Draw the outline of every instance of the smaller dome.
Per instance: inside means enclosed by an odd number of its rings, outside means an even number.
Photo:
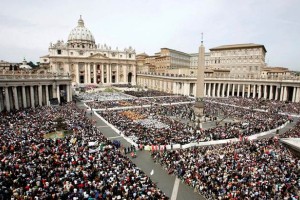
[[[80,19],[78,20],[78,24],[70,33],[68,37],[68,43],[72,43],[89,44],[95,44],[95,40],[91,32],[84,26],[84,22],[80,15]]]
[[[27,61],[25,59],[25,57],[22,63],[23,64],[18,67],[21,69],[32,69],[32,67],[28,65],[27,66]]]

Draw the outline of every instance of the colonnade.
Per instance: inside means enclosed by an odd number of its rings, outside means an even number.
[[[21,85],[0,86],[0,111],[7,110],[7,111],[14,110],[19,110],[20,108],[24,108],[40,106],[50,105],[49,100],[53,98],[57,98],[59,104],[63,100],[67,102],[72,101],[72,92],[70,84],[59,84],[55,83],[53,84],[41,84],[37,85],[33,84],[29,85]]]
[[[249,98],[262,98],[272,100],[287,101],[296,102],[300,102],[300,82],[293,82],[285,81],[287,82],[271,81],[270,80],[264,81],[257,81],[253,80],[252,82],[245,80],[238,81],[234,78],[232,81],[227,79],[221,80],[205,80],[204,89],[204,95],[207,97],[228,97],[233,96]],[[143,87],[147,87],[149,89],[153,89],[175,94],[179,94],[189,96],[196,96],[196,78],[185,78],[169,77],[163,78],[160,76],[150,76],[148,75],[144,76],[138,75],[137,80],[137,84]]]
[[[252,98],[262,98],[272,100],[299,102],[300,100],[300,86],[283,85],[277,84],[258,84],[254,83],[250,84],[238,83],[205,83],[204,88],[204,95],[208,97],[227,97],[232,96]]]

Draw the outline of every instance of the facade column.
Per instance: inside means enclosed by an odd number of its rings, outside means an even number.
[[[258,85],[258,97],[260,100],[261,96],[261,85]]]
[[[231,84],[228,83],[227,88],[227,97],[229,97],[229,95]]]
[[[287,86],[284,87],[284,92],[283,101],[286,101],[287,99]]]
[[[106,65],[106,83],[109,83],[109,67],[107,62]]]
[[[103,85],[104,81],[104,67],[103,63],[100,64],[101,74],[101,82]]]
[[[88,71],[87,67],[87,63],[84,63],[85,72],[84,75],[85,73],[84,79],[84,83],[87,84],[88,82],[88,76],[87,78],[88,74],[87,69]]]
[[[116,68],[116,83],[120,84],[119,83],[119,65],[117,63]]]
[[[94,75],[94,84],[97,84],[97,70],[95,62],[93,65]]]
[[[42,85],[39,85],[38,88],[38,93],[39,101],[39,105],[42,106]]]
[[[253,85],[253,98],[257,97],[256,96],[256,91],[257,93],[256,89],[256,85]]]
[[[273,98],[273,85],[270,85],[270,91],[269,96],[269,100],[272,100]]]
[[[5,102],[6,110],[9,112],[11,109],[10,105],[9,94],[8,87],[4,87],[5,95]]]
[[[23,108],[27,108],[27,104],[26,93],[25,86],[22,86],[22,92],[23,104]]]
[[[247,97],[250,98],[251,88],[251,84],[248,85],[248,90]]]
[[[107,64],[109,65],[109,83],[112,83],[112,65],[111,64]]]
[[[206,85],[208,84],[204,83],[204,97],[208,96],[207,95],[206,88]],[[198,87],[196,85],[195,83],[195,87]]]
[[[245,84],[243,84],[242,87],[242,98],[246,97],[245,96]]]
[[[264,99],[267,99],[267,85],[263,85],[264,89]],[[269,95],[270,95],[270,94],[269,93]]]
[[[15,109],[18,110],[19,110],[18,93],[17,95],[17,87],[13,86],[15,87],[12,87],[13,91],[14,101]]]
[[[76,66],[74,63],[75,67],[75,71],[76,75],[75,73],[76,79],[77,84],[81,83],[80,82],[79,76],[80,77],[79,63],[76,63]]]
[[[67,102],[70,102],[70,85],[66,85],[67,95]]]
[[[132,65],[133,69],[132,83],[132,85],[136,85],[136,65]]]
[[[240,84],[238,84],[237,87],[237,97],[241,96],[239,95],[240,91]]]
[[[212,92],[212,97],[215,97],[215,93],[216,83],[213,83],[213,92],[212,90],[213,94]]]
[[[212,96],[211,95],[211,83],[208,83],[208,97]]]
[[[59,104],[61,103],[60,94],[60,87],[57,83],[57,90],[56,88],[57,96]]]
[[[184,82],[184,84],[183,82],[184,88],[183,95],[188,96],[189,96],[190,91],[189,90],[189,83]]]
[[[123,65],[124,75],[124,81],[127,85],[128,81],[128,77],[127,70],[127,65]]]
[[[233,84],[232,91],[232,95],[230,96],[235,96],[235,84]]]
[[[30,86],[30,92],[31,106],[33,108],[35,108],[34,94],[34,86]]]
[[[46,99],[46,105],[49,106],[49,96],[48,85],[45,85]]]

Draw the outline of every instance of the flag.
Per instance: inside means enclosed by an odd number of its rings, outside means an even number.
[[[154,170],[152,169],[150,173],[151,177],[154,173]]]

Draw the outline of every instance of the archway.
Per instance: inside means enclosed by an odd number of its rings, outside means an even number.
[[[128,83],[131,83],[132,81],[132,73],[130,71],[128,74]]]

